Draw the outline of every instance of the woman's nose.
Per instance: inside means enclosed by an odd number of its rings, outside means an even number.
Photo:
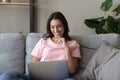
[[[54,29],[56,33],[58,30],[58,28],[56,27]]]

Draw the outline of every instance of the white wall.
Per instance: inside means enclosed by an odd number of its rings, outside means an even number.
[[[68,21],[70,29],[70,34],[82,35],[86,35],[95,34],[94,30],[91,29],[87,27],[86,26],[84,23],[84,19],[98,17],[103,15],[103,14],[100,10],[99,8],[102,1],[100,0],[39,0],[38,3],[39,3],[38,10],[38,23],[37,21],[38,29],[37,27],[38,32],[45,32],[46,24],[46,22],[50,14],[55,11],[61,11],[66,17]]]
[[[23,32],[24,35],[25,33],[25,35],[29,33],[29,19],[30,21],[29,16],[29,6],[25,6],[13,5],[0,5],[0,33],[15,32]],[[11,0],[11,2],[29,2],[29,0]]]
[[[70,29],[70,34],[75,35],[87,35],[96,34],[94,30],[89,28],[84,24],[84,20],[86,19],[100,17],[105,15],[105,13],[100,10],[100,7],[101,3],[105,0],[38,0],[37,13],[37,32],[45,32],[46,30],[46,22],[50,14],[55,11],[60,11],[64,14],[68,21]],[[29,32],[29,7],[27,6],[12,6],[0,5],[0,33],[5,32],[22,32],[22,31],[26,34],[30,33]],[[113,0],[114,2],[113,8],[114,7],[120,3],[120,1],[118,0]],[[27,2],[30,0],[10,0],[13,2],[17,1],[18,2]],[[112,13],[108,13],[106,14],[110,14]]]

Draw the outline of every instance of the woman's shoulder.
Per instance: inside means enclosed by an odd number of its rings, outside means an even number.
[[[70,40],[66,43],[73,45],[79,45],[78,41],[76,40],[72,40],[74,39]]]
[[[38,41],[38,43],[42,43],[46,41],[46,39],[42,38],[41,37]]]
[[[42,38],[38,41],[42,43],[50,42],[51,40],[51,38]]]
[[[50,40],[50,38],[44,38],[42,37],[39,41],[45,42]]]
[[[38,45],[47,45],[45,44],[50,42],[50,38],[40,38],[38,42]]]

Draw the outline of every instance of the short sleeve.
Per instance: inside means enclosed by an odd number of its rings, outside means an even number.
[[[70,50],[72,54],[72,56],[77,58],[81,58],[80,50],[80,46],[78,42],[74,40],[70,42],[71,46],[70,45]]]
[[[36,57],[41,58],[42,54],[41,50],[42,52],[42,48],[43,44],[42,46],[43,38],[41,38],[37,43],[34,48],[31,54],[31,55]]]

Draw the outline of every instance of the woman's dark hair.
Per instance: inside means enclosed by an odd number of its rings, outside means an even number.
[[[50,24],[51,20],[56,19],[60,20],[64,26],[64,32],[63,37],[67,40],[71,40],[70,36],[68,35],[69,31],[69,28],[68,23],[66,19],[62,13],[60,12],[56,12],[52,13],[48,19],[46,27],[47,27],[47,31],[45,35],[43,35],[43,38],[48,38],[48,37],[52,38],[54,36],[51,31],[50,28]]]

